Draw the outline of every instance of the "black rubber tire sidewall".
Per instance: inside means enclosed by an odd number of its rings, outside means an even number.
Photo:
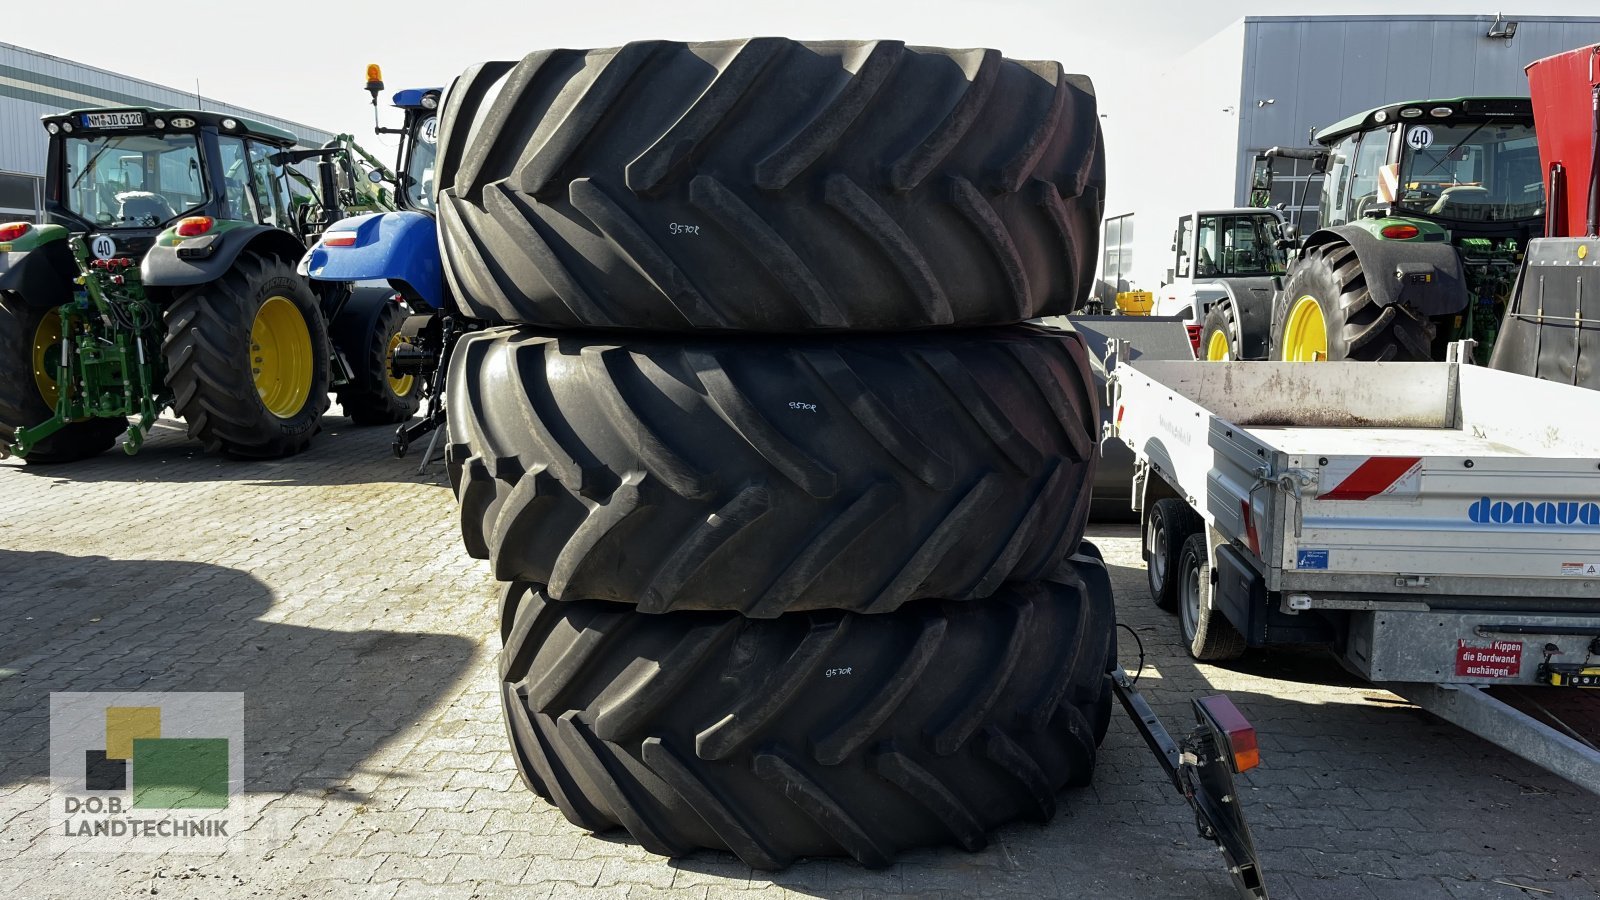
[[[1147,579],[1153,600],[1159,608],[1170,612],[1177,610],[1179,564],[1184,542],[1193,531],[1192,517],[1185,502],[1176,498],[1162,498],[1153,504],[1146,525]],[[1158,559],[1157,554],[1164,551],[1164,559]],[[1161,575],[1163,571],[1167,574],[1163,582]]]
[[[413,376],[410,392],[403,396],[396,394],[389,382],[390,340],[405,327],[407,312],[397,303],[389,302],[383,306],[359,346],[341,348],[352,370],[350,382],[336,387],[334,392],[343,412],[358,426],[396,424],[406,421],[416,414],[421,404],[422,376]]]

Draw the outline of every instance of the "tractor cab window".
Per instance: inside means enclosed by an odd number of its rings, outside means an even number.
[[[66,138],[63,145],[65,182],[63,194],[64,207],[99,228],[147,228],[160,226],[203,204],[205,197],[205,183],[195,137],[188,134],[120,134]]]
[[[1326,166],[1320,210],[1320,228],[1347,223],[1350,219],[1350,180],[1351,164],[1360,135],[1352,135],[1329,148],[1329,154]]]
[[[1180,219],[1179,227],[1175,234],[1173,248],[1176,252],[1175,273],[1176,277],[1183,278],[1190,277],[1192,261],[1190,257],[1190,237],[1193,227],[1193,217],[1187,216]]]
[[[1355,151],[1350,181],[1349,202],[1353,204],[1350,220],[1359,220],[1369,211],[1385,205],[1380,196],[1380,171],[1387,160],[1390,132],[1386,130],[1377,130],[1363,134]]]
[[[1543,215],[1544,194],[1536,139],[1531,125],[1492,122],[1414,125],[1407,127],[1398,179],[1400,194],[1396,204],[1406,211],[1443,219],[1481,222],[1526,219]]]
[[[223,217],[227,219],[258,222],[255,200],[250,187],[251,171],[243,140],[237,137],[223,135],[218,137],[218,161],[223,180],[222,189],[222,201]]]
[[[248,144],[253,192],[263,215],[261,223],[286,229],[290,223],[286,217],[287,201],[287,178],[284,167],[275,165],[268,159],[277,149],[271,146],[252,141]]]
[[[1286,270],[1283,252],[1276,247],[1275,218],[1266,216],[1241,215],[1201,216],[1197,231],[1196,278],[1220,278],[1280,275]]]
[[[404,187],[407,207],[415,209],[431,209],[433,205],[434,176],[437,145],[438,116],[430,114],[417,120],[413,128],[405,168],[405,183]]]

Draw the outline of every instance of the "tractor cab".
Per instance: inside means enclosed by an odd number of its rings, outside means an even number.
[[[1539,227],[1544,211],[1544,192],[1531,101],[1525,98],[1464,98],[1395,104],[1368,111],[1321,130],[1315,138],[1326,154],[1320,226],[1329,227],[1368,218],[1398,217],[1419,219],[1452,231],[1453,242],[1475,237],[1524,241]]]
[[[272,155],[297,144],[294,134],[258,122],[213,112],[123,108],[77,110],[43,118],[49,137],[46,197],[47,220],[91,237],[89,243],[97,257],[142,257],[162,231],[185,218],[243,222],[292,229],[296,209],[313,201],[298,174],[272,161]]]
[[[400,137],[398,156],[399,188],[398,205],[404,210],[431,212],[433,208],[434,177],[438,132],[438,114],[442,92],[441,88],[419,88],[399,90],[392,95],[391,104],[403,113],[402,128],[384,127],[378,120],[378,99],[384,88],[381,66],[369,63],[365,90],[370,94],[374,112],[374,131],[378,134],[394,134]]]

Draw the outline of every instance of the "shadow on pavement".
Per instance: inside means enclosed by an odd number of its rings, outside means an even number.
[[[0,549],[0,696],[0,787],[48,777],[48,694],[53,691],[213,691],[245,693],[245,791],[332,793],[345,786],[366,760],[456,688],[472,661],[476,644],[460,636],[363,628],[374,612],[356,601],[340,600],[318,615],[318,628],[265,621],[276,599],[266,584],[243,571],[195,562],[131,561]],[[361,803],[362,794],[340,791],[340,798]]]
[[[424,474],[417,474],[426,440],[412,447],[407,457],[397,460],[390,451],[396,425],[358,427],[342,416],[324,415],[321,430],[304,453],[278,460],[241,460],[205,451],[199,442],[188,437],[182,420],[162,417],[137,455],[129,457],[118,446],[90,459],[65,464],[27,465],[12,459],[0,465],[36,478],[87,483],[145,482],[181,484],[215,482],[250,485],[333,485],[390,483],[411,483],[449,487],[442,462],[432,463]]]

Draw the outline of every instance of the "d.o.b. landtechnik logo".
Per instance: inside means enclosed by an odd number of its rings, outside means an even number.
[[[50,698],[51,836],[64,849],[121,852],[213,851],[222,849],[243,823],[230,818],[230,807],[242,794],[243,694],[237,693],[98,692],[94,693],[52,693]]]

